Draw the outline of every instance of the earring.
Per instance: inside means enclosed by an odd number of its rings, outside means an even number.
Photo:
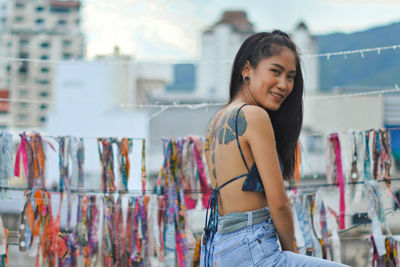
[[[250,80],[250,77],[246,76],[245,75],[244,80],[247,84]]]

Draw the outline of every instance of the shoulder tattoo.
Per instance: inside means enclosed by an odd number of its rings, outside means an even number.
[[[234,141],[236,137],[235,128],[236,127],[235,122],[236,117],[237,109],[233,109],[232,111],[228,112],[227,113],[221,121],[221,122],[218,128],[218,140],[219,144],[228,144],[233,141]],[[237,122],[237,131],[238,137],[243,135],[245,132],[247,128],[247,122],[245,118],[244,111],[240,110],[238,115]]]
[[[228,144],[235,140],[236,136],[235,129],[235,122],[236,114],[238,109],[236,108],[226,112],[223,116],[221,121],[217,127],[215,121],[212,121],[209,126],[206,134],[205,145],[205,151],[211,152],[212,171],[212,175],[216,180],[215,160],[215,148],[217,140],[219,144]],[[238,136],[242,136],[245,132],[247,128],[247,122],[244,115],[244,111],[240,110],[237,121],[237,130]]]

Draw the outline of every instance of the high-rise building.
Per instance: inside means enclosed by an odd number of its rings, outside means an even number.
[[[37,102],[35,103],[12,101],[7,106],[4,101],[0,101],[0,127],[40,127],[45,124],[48,110],[51,109],[51,103],[53,99],[55,64],[50,62],[62,60],[83,59],[85,52],[84,38],[80,26],[81,21],[80,14],[81,4],[79,0],[0,0],[0,98],[27,99]],[[25,60],[13,60],[11,59],[27,59]],[[30,60],[40,60],[39,62]]]

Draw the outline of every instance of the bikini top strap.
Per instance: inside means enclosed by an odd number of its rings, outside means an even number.
[[[218,186],[218,187],[213,190],[216,191],[217,191],[226,185],[234,181],[243,177],[247,176],[247,172],[246,174],[243,174],[229,180],[220,186]]]
[[[244,157],[240,144],[238,134],[238,117],[240,110],[245,106],[249,104],[243,104],[238,110],[236,114],[235,121],[235,136],[240,153],[244,163],[248,171],[250,170]]]

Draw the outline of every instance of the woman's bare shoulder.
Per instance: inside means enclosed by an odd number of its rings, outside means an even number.
[[[263,108],[260,107],[256,105],[247,105],[242,108],[246,118],[246,120],[251,121],[256,121],[261,119],[262,120],[266,120],[270,121],[268,112]]]
[[[270,118],[268,112],[264,109],[258,106],[254,105],[246,105],[242,110],[244,119],[247,127],[246,136],[252,135],[255,134],[260,134],[273,133],[273,129]]]
[[[238,112],[240,105],[230,105],[221,110],[215,114],[208,125],[206,135],[206,139],[212,137],[216,139],[219,144],[228,144],[235,139],[236,131],[238,136],[242,136],[251,128],[257,129],[260,125],[265,126],[270,125],[270,120],[267,111],[260,107],[255,105],[247,105],[241,108],[242,109]]]
[[[239,136],[243,135],[246,130],[247,126],[246,120],[244,116],[243,109],[238,113],[239,106],[235,105],[228,105],[215,114],[208,124],[206,135],[206,148],[208,147],[207,144],[214,147],[215,143],[222,144],[228,144],[235,140],[236,132],[237,131]],[[237,120],[235,119],[237,114]]]

